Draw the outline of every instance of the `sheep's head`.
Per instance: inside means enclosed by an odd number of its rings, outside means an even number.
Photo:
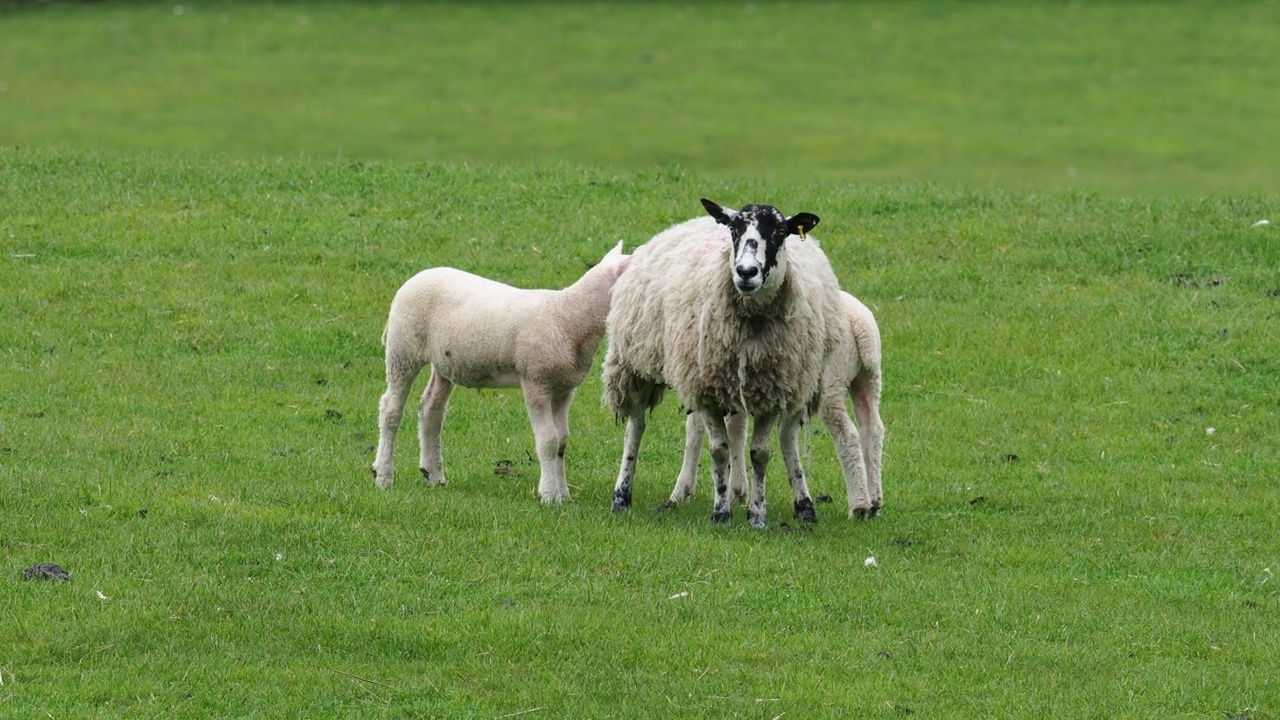
[[[734,285],[740,294],[747,297],[754,296],[765,290],[766,296],[780,283],[786,272],[785,240],[792,235],[803,236],[819,223],[819,218],[812,213],[802,212],[790,217],[785,216],[775,207],[763,204],[750,204],[737,211],[704,198],[701,202],[711,216],[730,230],[733,244],[732,267]]]

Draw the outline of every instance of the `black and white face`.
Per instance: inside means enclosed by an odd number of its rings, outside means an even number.
[[[772,205],[750,204],[736,212],[704,198],[702,202],[708,212],[716,221],[729,229],[733,243],[732,270],[734,286],[741,295],[749,297],[775,287],[785,275],[786,260],[785,243],[791,234],[803,235],[818,223],[818,217],[809,213],[801,213],[789,218]]]

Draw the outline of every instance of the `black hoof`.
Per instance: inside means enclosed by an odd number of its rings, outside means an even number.
[[[631,502],[631,498],[630,493],[625,493],[620,491],[616,491],[612,503],[612,509],[615,513],[629,509]]]
[[[870,519],[874,517],[876,510],[873,508],[853,508],[850,515],[852,519],[861,520]]]
[[[795,503],[795,516],[798,521],[806,523],[816,523],[818,519],[815,510],[814,504],[811,498],[805,498]]]
[[[678,507],[678,503],[672,500],[668,499],[659,506],[659,510],[663,510],[663,511],[676,509]]]
[[[728,511],[723,512],[712,512],[711,521],[714,524],[730,524],[732,517],[732,513]]]

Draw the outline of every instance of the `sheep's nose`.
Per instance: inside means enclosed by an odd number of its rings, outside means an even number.
[[[747,280],[754,278],[759,272],[759,268],[755,266],[737,266],[735,269],[740,278]]]

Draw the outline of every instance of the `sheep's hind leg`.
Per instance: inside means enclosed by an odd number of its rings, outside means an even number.
[[[624,446],[620,469],[615,488],[612,504],[613,512],[629,509],[632,499],[632,490],[638,453],[645,428],[644,407],[630,413],[628,417],[624,434]]]
[[[691,412],[686,415],[686,434],[682,467],[668,502],[669,505],[675,505],[692,496],[696,490],[698,467],[705,435],[705,427],[700,415]]]
[[[443,468],[441,437],[444,418],[448,402],[454,385],[433,368],[430,378],[419,405],[420,469],[426,485],[446,485],[446,480]]]
[[[403,410],[408,394],[420,368],[397,363],[390,357],[387,366],[387,389],[380,399],[379,408],[379,440],[376,456],[372,468],[376,486],[383,490],[390,490],[394,483],[394,446],[395,438],[402,420]]]
[[[816,523],[817,519],[815,507],[807,485],[799,455],[798,432],[800,425],[800,417],[790,417],[783,420],[779,428],[779,443],[792,490],[796,518],[801,522]]]
[[[527,410],[535,437],[536,448],[540,465],[539,495],[543,503],[558,503],[569,499],[569,492],[565,476],[564,455],[567,444],[567,411],[572,399],[572,392],[560,397],[537,388],[525,385],[524,392]]]
[[[755,421],[755,425],[751,443],[750,456],[753,473],[753,481],[751,487],[751,495],[748,506],[748,515],[753,528],[764,529],[767,525],[767,516],[765,490],[765,482],[768,464],[770,459],[770,441],[772,430],[776,420],[775,416],[758,416]],[[743,430],[745,433],[745,418]]]
[[[728,433],[730,445],[730,479],[729,483],[732,502],[738,504],[746,504],[749,498],[746,470],[746,439],[748,427],[748,419],[745,411],[726,416],[726,428]]]
[[[731,521],[732,515],[729,494],[729,470],[730,444],[724,416],[720,414],[708,412],[701,413],[709,436],[712,462],[712,476],[715,493],[711,519],[713,523],[727,523]]]
[[[858,430],[849,416],[844,400],[844,395],[830,395],[824,403],[822,411],[823,422],[832,438],[841,465],[846,487],[849,517],[858,519],[869,518],[874,514],[872,500],[868,490],[868,478],[862,450],[863,444]]]
[[[880,374],[864,375],[857,376],[852,385],[852,392],[862,446],[862,453],[870,498],[870,516],[874,518],[883,505],[882,474],[882,459],[884,435],[884,426],[879,413],[879,404],[882,382]]]

